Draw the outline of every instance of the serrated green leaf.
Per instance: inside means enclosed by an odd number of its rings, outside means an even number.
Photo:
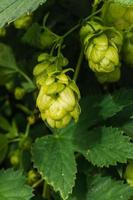
[[[106,119],[113,116],[124,109],[126,107],[132,104],[133,104],[133,100],[132,102],[133,96],[133,90],[131,89],[122,89],[118,91],[111,95],[112,94],[109,94],[105,96],[104,97],[101,102],[99,102],[100,111],[99,114],[104,119]]]
[[[9,24],[10,23],[16,19],[30,12],[32,12],[36,9],[37,9],[38,6],[41,5],[47,1],[45,0],[27,0],[29,1],[25,0],[1,0],[0,3],[0,27],[2,27],[7,23]]]
[[[46,181],[49,184],[53,187],[55,191],[59,191],[60,194],[63,199],[67,199],[69,195],[72,191],[72,189],[75,183],[76,168],[76,164],[73,149],[72,143],[68,140],[65,139],[67,138],[52,136],[48,136],[41,138],[36,140],[36,141],[33,147],[33,155],[34,165],[39,171],[42,175],[42,176]]]
[[[88,144],[88,150],[84,152],[83,153],[88,160],[92,162],[93,165],[96,165],[100,167],[106,166],[107,167],[110,165],[116,165],[118,161],[119,162],[122,163],[126,163],[128,159],[133,159],[133,143],[130,142],[130,138],[127,136],[123,135],[123,132],[117,128],[107,127],[101,127],[103,128],[98,128],[91,131],[87,133],[86,134],[86,140],[87,140],[85,148],[87,148],[87,142]]]
[[[16,73],[18,68],[17,67],[16,63],[12,50],[8,45],[1,43],[0,44],[0,84],[4,84],[11,79],[14,74]]]
[[[114,0],[114,2],[123,4],[124,5],[132,5],[133,4],[133,0]]]
[[[1,134],[0,135],[0,163],[3,161],[6,155],[8,148],[8,140],[6,136],[7,135]]]
[[[89,190],[88,191],[87,200],[129,200],[129,199],[133,194],[133,189],[129,186],[128,185],[123,183],[122,181],[118,181],[114,180],[109,177],[102,177],[98,175],[93,178],[92,177],[92,181],[90,180]]]
[[[1,170],[0,173],[0,199],[3,200],[31,200],[29,199],[33,196],[32,192],[32,188],[29,186],[25,184],[26,179],[25,178],[22,174],[22,172],[20,171],[14,171],[13,169],[9,169],[7,170]]]

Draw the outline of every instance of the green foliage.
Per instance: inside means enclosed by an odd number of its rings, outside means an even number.
[[[84,152],[85,157],[95,165],[99,166],[100,167],[106,166],[107,167],[110,165],[115,165],[118,163],[116,162],[126,163],[127,161],[127,159],[133,159],[133,146],[131,142],[130,144],[130,138],[126,136],[123,135],[122,131],[121,131],[118,129],[110,127],[101,127],[103,128],[99,128],[95,129],[89,133],[88,132],[88,137],[85,138],[88,139],[88,150]],[[89,144],[90,142],[90,146]]]
[[[13,169],[9,169],[7,170],[1,170],[0,173],[0,199],[7,200],[31,200],[29,199],[33,196],[32,192],[32,189],[28,186],[25,185],[25,177],[23,176],[21,171],[14,171]]]
[[[16,19],[30,12],[32,12],[40,5],[41,5],[47,1],[45,0],[34,0],[30,1],[24,0],[1,0],[0,3],[0,27],[3,27],[6,23],[9,24],[15,20]]]
[[[17,71],[17,67],[13,52],[12,51],[11,47],[8,46],[2,43],[0,43],[0,53],[1,51],[0,58],[0,72],[1,70],[0,77],[0,84],[4,84],[12,78],[13,76]]]
[[[111,117],[113,116],[117,113],[123,110],[123,109],[131,104],[132,104],[133,95],[133,91],[132,89],[126,90],[128,89],[122,90],[124,89],[120,90],[112,95],[109,95],[111,94],[105,96],[99,105],[100,105],[101,109],[100,110],[100,115],[105,119],[109,118],[107,117]]]
[[[90,180],[89,184],[89,188],[88,192],[87,199],[94,200],[115,200],[113,199],[122,200],[126,200],[130,198],[133,194],[133,190],[127,184],[123,184],[123,182],[122,181],[118,181],[114,180],[109,177],[101,177],[100,175],[96,175],[92,180]]]
[[[7,137],[3,134],[0,134],[0,163],[3,161],[6,155],[8,148],[8,141]]]
[[[61,196],[63,199],[67,199],[69,194],[72,190],[72,188],[74,185],[76,170],[76,164],[74,156],[73,147],[70,141],[65,138],[55,135],[56,136],[51,136],[45,137],[38,139],[34,145],[33,150],[33,157],[35,165],[35,166],[40,172],[42,176],[47,182],[49,184],[53,187],[55,191],[59,191]]]
[[[124,5],[132,5],[133,4],[133,0],[113,0],[114,2],[123,4]]]
[[[41,26],[40,28],[39,24],[35,23],[33,24],[29,27],[27,31],[22,38],[22,40],[23,42],[28,44],[32,46],[38,47],[39,49],[39,39],[41,30]]]
[[[126,48],[126,44],[131,47],[133,39],[133,24],[132,20],[133,16],[133,8],[132,1],[128,1],[116,0],[112,1],[96,0],[92,1],[84,0],[77,1],[73,0],[0,0],[0,28],[1,35],[0,38],[0,200],[114,200],[131,200],[133,193],[132,181],[133,161],[133,95],[132,62],[129,63],[126,58],[130,54],[130,61],[132,61],[132,48]]]

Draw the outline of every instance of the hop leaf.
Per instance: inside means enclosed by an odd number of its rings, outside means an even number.
[[[87,199],[92,200],[115,200],[113,199],[122,200],[128,200],[133,194],[133,190],[128,185],[123,183],[122,181],[118,181],[114,180],[109,177],[102,177],[99,175],[96,176],[95,175],[92,181],[92,183],[90,180],[89,188],[88,192]]]
[[[24,176],[23,176],[21,171],[14,171],[13,169],[12,169],[5,170],[1,170],[0,173],[0,199],[9,200],[19,200],[17,199],[26,200],[30,200],[30,199],[33,195],[32,196],[32,191],[31,187],[27,186],[25,183],[26,180]]]
[[[34,164],[37,169],[38,169],[42,176],[47,182],[49,184],[53,187],[55,191],[59,191],[59,192],[64,200],[68,198],[68,196],[72,191],[73,186],[74,186],[76,171],[76,164],[73,149],[73,147],[69,138],[64,138],[57,135],[58,136],[48,136],[41,138],[37,140],[36,141],[33,148],[33,154]]]

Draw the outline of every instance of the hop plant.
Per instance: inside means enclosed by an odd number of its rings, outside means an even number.
[[[124,62],[126,62],[129,66],[133,67],[133,32],[131,31],[132,32],[128,32],[125,36],[125,40],[123,44],[122,55],[123,53],[123,58]]]
[[[126,168],[125,173],[124,175],[126,180],[129,185],[133,187],[133,161],[131,160],[128,164]]]
[[[61,55],[58,57],[52,57],[48,54],[43,54],[39,56],[38,61],[40,61],[40,63],[39,64],[35,66],[33,73],[36,79],[36,82],[40,90],[37,99],[37,106],[39,109],[41,114],[41,118],[45,121],[53,128],[62,128],[66,126],[71,120],[72,118],[77,122],[79,117],[80,111],[79,101],[80,97],[80,93],[78,88],[75,82],[67,75],[66,74],[67,70],[63,70],[62,67],[66,65],[68,62],[66,58],[65,58]]]
[[[82,43],[83,43],[84,48],[84,52],[87,60],[88,60],[89,66],[92,70],[92,71],[100,73],[108,73],[112,72],[120,65],[119,58],[119,52],[121,48],[122,44],[122,36],[119,32],[112,28],[111,29],[103,26],[98,23],[91,21],[93,22],[89,22],[81,28],[80,34]]]
[[[20,29],[25,29],[26,28],[31,24],[32,20],[32,14],[28,14],[26,15],[21,17],[14,21],[14,24],[15,28]]]
[[[111,83],[119,81],[119,80],[121,76],[121,74],[120,67],[117,67],[114,71],[107,73],[102,73],[96,72],[95,75],[99,83],[103,84],[106,83]]]
[[[117,3],[109,1],[106,1],[103,6],[102,15],[102,17],[106,25],[115,26],[117,29],[122,31],[123,30],[127,29],[132,23],[133,25],[133,6],[126,6],[122,4]]]

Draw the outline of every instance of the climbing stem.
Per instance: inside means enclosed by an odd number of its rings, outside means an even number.
[[[47,199],[50,200],[49,186],[45,180],[43,190],[42,197]]]
[[[85,18],[77,24],[71,28],[71,29],[62,36],[60,37],[64,39],[65,38],[77,29],[83,24],[81,23],[83,23],[88,20],[90,19],[97,14],[101,12],[101,7],[100,9],[92,13],[92,14]]]
[[[80,54],[78,59],[75,71],[73,78],[74,81],[76,81],[78,77],[80,70],[83,59],[84,52],[82,47],[80,53]]]
[[[22,76],[23,76],[24,79],[28,81],[26,82],[28,82],[33,85],[34,88],[35,86],[32,81],[27,75],[28,74],[26,74],[20,69],[18,69],[17,72]]]

